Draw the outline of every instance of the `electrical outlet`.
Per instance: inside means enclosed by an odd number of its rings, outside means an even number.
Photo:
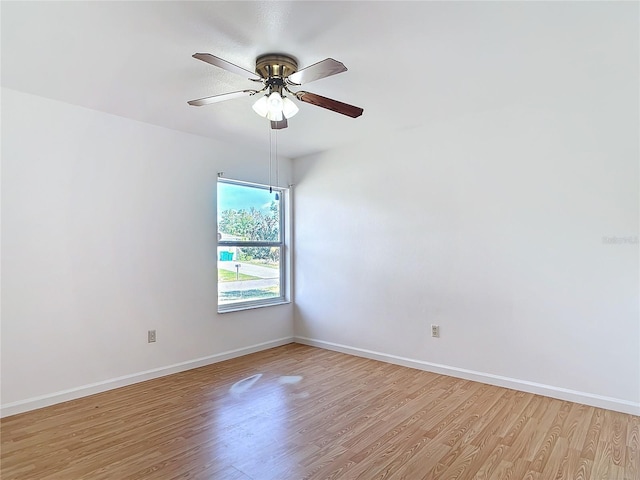
[[[156,330],[149,330],[148,333],[148,343],[152,343],[156,342]]]
[[[432,324],[431,327],[431,336],[434,337],[439,337],[439,325]]]

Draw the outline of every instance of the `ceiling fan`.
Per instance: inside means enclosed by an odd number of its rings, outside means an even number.
[[[272,129],[282,129],[288,126],[287,120],[296,114],[299,110],[297,106],[285,93],[289,94],[300,101],[321,107],[353,118],[360,117],[364,109],[312,93],[304,91],[293,92],[289,87],[298,87],[304,84],[343,72],[348,69],[341,62],[329,58],[299,70],[296,59],[289,55],[271,53],[259,56],[256,60],[255,73],[208,53],[197,53],[192,56],[197,59],[247,78],[252,81],[262,83],[262,88],[258,90],[248,89],[216,95],[189,101],[188,104],[194,106],[202,106],[248,95],[252,96],[265,92],[254,104],[253,108],[256,113],[270,120]]]

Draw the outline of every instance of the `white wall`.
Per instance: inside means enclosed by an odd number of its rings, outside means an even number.
[[[265,155],[238,146],[173,131],[2,88],[2,371],[2,414],[9,414],[285,342],[292,337],[292,309],[289,305],[218,315],[215,238],[217,171],[224,171],[226,177],[266,183],[269,171]],[[289,183],[290,161],[281,160],[281,185]],[[158,343],[147,344],[147,329],[157,329]]]
[[[571,28],[585,32],[600,19],[585,15],[565,24],[557,39],[541,25],[546,50],[524,54],[520,64],[503,64],[492,70],[497,81],[484,92],[495,106],[424,124],[409,130],[294,161],[295,194],[296,286],[295,334],[304,342],[473,379],[640,414],[639,215],[638,18],[602,19],[617,29],[577,38]],[[521,92],[514,100],[500,91],[502,77],[514,80],[509,92]],[[441,325],[441,338],[430,338],[431,323]],[[515,35],[503,40],[516,50],[522,39]],[[615,236],[628,243],[606,244],[602,238]],[[414,109],[430,93],[416,94]]]

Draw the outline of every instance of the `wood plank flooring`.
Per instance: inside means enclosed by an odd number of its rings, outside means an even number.
[[[3,419],[1,423],[0,478],[38,480],[213,479],[217,480],[408,479],[508,479],[517,480],[572,479],[640,480],[640,417],[634,416],[416,370],[297,344],[293,344]]]

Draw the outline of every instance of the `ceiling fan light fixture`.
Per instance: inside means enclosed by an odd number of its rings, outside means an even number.
[[[268,99],[267,96],[261,96],[253,105],[252,107],[255,112],[259,115],[263,117],[266,117],[269,111]]]
[[[282,116],[283,106],[283,99],[278,91],[274,91],[270,93],[267,99],[268,105],[269,114],[272,116]],[[270,120],[276,120],[276,119],[269,117]],[[282,120],[280,117],[277,121]]]
[[[272,121],[281,121],[285,118],[289,118],[297,113],[298,109],[297,107],[290,99],[282,97],[279,92],[275,91],[267,95],[260,97],[253,105],[253,110],[259,115],[267,118]]]
[[[284,97],[283,100],[283,114],[287,119],[291,118],[298,113],[299,109],[297,105],[290,99],[288,97]]]
[[[283,113],[280,109],[280,111],[274,111],[269,111],[267,114],[267,118],[272,121],[277,122],[281,122],[284,118]]]

